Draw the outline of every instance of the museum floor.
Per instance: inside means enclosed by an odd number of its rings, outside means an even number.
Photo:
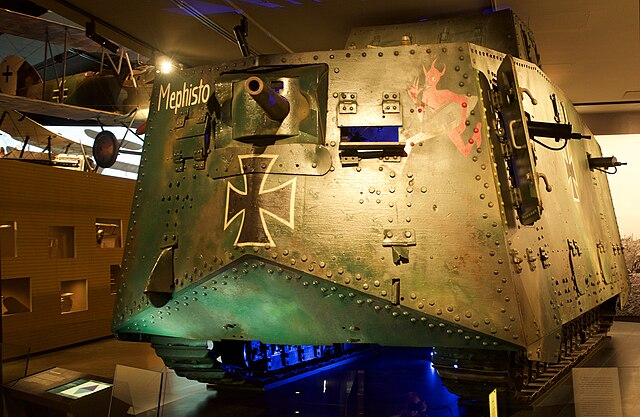
[[[423,351],[412,351],[410,355],[399,355],[398,350],[383,350],[366,355],[362,358],[332,369],[311,375],[265,392],[225,391],[207,390],[203,384],[189,384],[190,388],[182,393],[178,399],[164,405],[161,416],[221,416],[301,416],[344,417],[357,416],[388,417],[399,414],[402,408],[402,398],[408,392],[417,392],[427,404],[429,417],[445,417],[489,416],[488,408],[483,404],[462,401],[445,390]],[[29,362],[28,373],[33,374],[55,366],[105,378],[113,379],[116,364],[162,371],[163,364],[151,347],[145,344],[123,342],[109,339],[52,353],[33,356]],[[618,369],[624,417],[640,416],[640,323],[615,321],[609,339],[579,366],[597,368],[614,367]],[[575,417],[571,375],[562,381],[529,410],[502,410],[500,416],[535,417]]]

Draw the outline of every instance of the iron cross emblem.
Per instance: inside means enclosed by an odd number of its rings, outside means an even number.
[[[236,218],[241,217],[240,225],[234,244],[236,246],[276,246],[267,227],[266,215],[282,223],[294,230],[294,207],[295,199],[296,177],[275,187],[266,189],[266,181],[278,155],[238,155],[244,186],[244,190],[237,189],[229,180],[227,184],[226,204],[224,230],[226,230]]]
[[[580,202],[578,184],[572,157],[569,153],[566,147],[563,152],[564,161],[568,179],[568,185],[571,190],[572,194],[574,200]]]

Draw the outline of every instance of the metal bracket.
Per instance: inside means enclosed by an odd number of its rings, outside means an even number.
[[[383,247],[397,246],[415,246],[416,242],[415,233],[413,229],[385,229],[384,232]]]
[[[176,172],[183,172],[185,168],[185,158],[184,158],[182,150],[175,150],[173,153],[173,162],[177,165],[175,169]]]
[[[536,265],[537,257],[534,253],[534,251],[530,248],[526,248],[526,255],[531,271],[533,271],[536,269]]]
[[[186,111],[182,111],[177,115],[175,123],[175,129],[179,129],[184,127],[189,116],[189,114],[188,110],[184,110]]]
[[[388,229],[384,229],[383,247],[391,247],[392,251],[393,264],[398,265],[410,262],[409,261],[409,247],[416,245],[415,233],[413,229],[400,229],[396,230]]]
[[[521,264],[523,260],[520,256],[519,258],[519,253],[516,249],[512,249],[510,252],[512,262],[513,262],[515,269],[517,273],[521,273],[523,269],[522,268]]]
[[[178,243],[178,234],[176,233],[164,233],[163,236],[160,246],[162,248],[173,247],[177,247]]]
[[[539,254],[543,267],[543,269],[548,269],[551,265],[549,261],[550,256],[548,252],[545,248],[541,247],[539,250]]]
[[[344,92],[340,94],[338,109],[340,114],[357,114],[357,93],[351,92]]]
[[[383,113],[388,114],[397,113],[401,113],[401,106],[399,98],[401,96],[398,92],[384,92],[383,94],[382,107]]]
[[[359,164],[360,158],[356,155],[357,156],[350,155],[346,155],[342,153],[340,153],[340,159],[342,166],[358,166]]]
[[[581,256],[581,252],[582,253],[576,240],[567,240],[569,250],[571,251],[571,255],[574,257],[579,256]]]

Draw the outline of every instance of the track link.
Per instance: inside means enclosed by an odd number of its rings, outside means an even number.
[[[286,365],[274,370],[265,365],[265,361],[253,363],[249,361],[241,363],[236,358],[243,357],[242,352],[232,352],[236,359],[228,363],[223,360],[231,354],[226,346],[224,354],[211,342],[172,338],[151,338],[152,346],[168,367],[172,368],[178,375],[209,384],[217,388],[267,389],[276,386],[285,381],[321,368],[331,367],[353,358],[363,353],[368,345],[336,345],[331,348],[316,346],[319,357],[309,360],[299,362],[294,365]],[[235,348],[240,348],[242,344],[235,344]]]

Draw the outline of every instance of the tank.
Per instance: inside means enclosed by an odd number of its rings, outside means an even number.
[[[112,327],[119,339],[150,342],[166,364],[184,376],[212,383],[241,379],[248,384],[264,384],[339,359],[368,344],[434,348],[433,364],[451,392],[465,396],[483,396],[495,387],[520,401],[531,401],[602,340],[618,306],[627,302],[629,283],[605,171],[618,162],[604,156],[569,100],[541,70],[533,35],[509,10],[484,16],[353,30],[344,50],[251,57],[159,75],[155,81],[141,164],[132,208]]]

